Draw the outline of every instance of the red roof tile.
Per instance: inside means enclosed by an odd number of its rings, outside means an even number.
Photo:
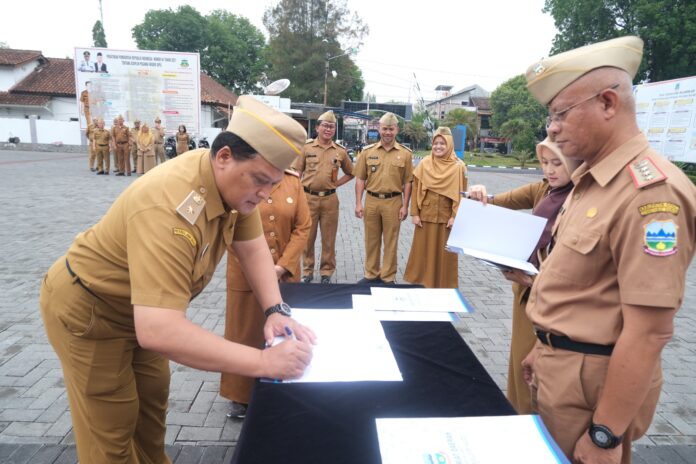
[[[490,103],[490,98],[484,97],[472,97],[471,99],[473,106],[477,107],[479,111],[489,111],[491,110]]]
[[[47,58],[45,64],[36,68],[34,71],[10,90],[12,93],[37,94],[41,94],[55,96],[75,96],[74,63],[72,59],[51,58]]]
[[[207,104],[217,106],[227,107],[228,103],[232,106],[236,104],[237,99],[237,95],[203,72],[201,72],[201,102]]]
[[[0,105],[7,106],[45,106],[49,102],[51,97],[46,95],[31,95],[17,94],[6,92],[0,92]]]
[[[0,49],[0,65],[11,66],[16,66],[34,59],[42,57],[41,51],[26,50],[6,49]]]

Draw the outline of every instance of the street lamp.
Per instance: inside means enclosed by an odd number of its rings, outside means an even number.
[[[348,50],[348,51],[338,55],[333,56],[329,56],[329,53],[326,54],[325,65],[324,87],[323,102],[323,106],[326,107],[327,103],[327,87],[329,67],[329,62],[334,59],[353,54],[357,51],[354,47]]]

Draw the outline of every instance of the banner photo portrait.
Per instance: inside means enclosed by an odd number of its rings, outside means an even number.
[[[132,122],[138,119],[151,125],[158,115],[169,133],[174,132],[181,123],[186,126],[188,132],[200,133],[200,59],[198,53],[167,52],[161,51],[135,51],[80,47],[75,49],[75,79],[81,129],[85,129],[92,118],[103,118],[107,127],[111,126],[115,117],[122,115],[127,125],[132,126]]]
[[[671,161],[680,162],[696,163],[696,77],[685,78],[639,85],[634,87],[634,93],[636,101],[636,114],[638,126],[645,134],[651,146]]]

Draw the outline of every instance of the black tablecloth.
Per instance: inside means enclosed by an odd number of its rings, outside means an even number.
[[[375,418],[412,417],[453,417],[515,414],[514,410],[450,322],[386,322],[382,324],[403,377],[403,382],[373,382],[274,384],[257,382],[232,462],[240,464],[255,463],[381,463]],[[291,306],[313,308],[346,308],[352,306],[351,294],[370,294],[369,286],[360,285],[282,284],[281,289],[284,298]],[[360,336],[356,333],[356,343],[360,343]]]

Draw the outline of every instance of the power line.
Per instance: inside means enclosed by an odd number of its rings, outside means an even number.
[[[439,73],[442,74],[448,74],[464,76],[485,78],[498,79],[505,79],[511,76],[499,76],[479,74],[475,74],[460,72],[444,70],[439,70],[431,68],[424,68],[405,65],[399,64],[394,64],[386,63],[382,61],[373,60],[362,58],[357,58],[356,61],[363,61],[378,64],[382,66],[389,66],[407,69],[410,70],[416,70]]]

